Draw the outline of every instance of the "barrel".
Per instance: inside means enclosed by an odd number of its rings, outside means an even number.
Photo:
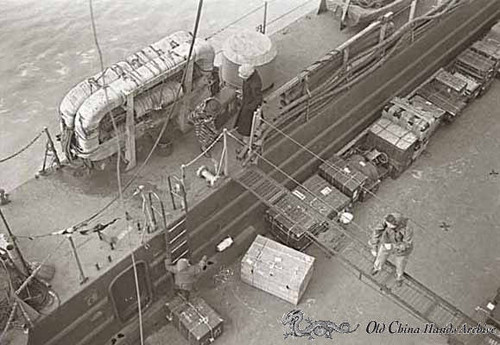
[[[224,43],[222,53],[223,53],[221,74],[224,81],[230,85],[237,88],[241,88],[242,84],[242,80],[238,75],[238,70],[241,65],[246,64],[253,65],[261,77],[262,83],[262,90],[266,90],[272,86],[274,82],[274,62],[277,54],[277,50],[269,37],[259,32],[248,30],[244,30],[230,36]]]

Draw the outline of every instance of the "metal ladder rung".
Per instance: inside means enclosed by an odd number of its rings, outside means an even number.
[[[171,240],[170,238],[169,244],[173,244],[175,242],[182,236],[184,236],[185,238],[186,230],[184,230],[181,232],[173,238]]]
[[[187,246],[187,241],[184,241],[182,242],[176,247],[171,251],[173,253],[177,251],[185,245]]]

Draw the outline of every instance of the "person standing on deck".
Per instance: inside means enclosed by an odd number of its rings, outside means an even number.
[[[202,152],[206,151],[220,133],[216,128],[215,121],[220,112],[221,106],[217,99],[210,97],[200,104],[188,117],[188,121],[194,125],[195,135],[200,145],[200,148]],[[208,151],[204,154],[209,157],[210,155]]]
[[[252,65],[244,64],[238,69],[239,77],[243,79],[242,90],[242,103],[237,116],[235,127],[237,128],[237,132],[243,137],[243,141],[248,144],[251,132],[253,117],[256,110],[261,105],[263,100],[262,87],[262,80],[258,73]]]
[[[175,280],[176,292],[181,295],[185,299],[189,301],[190,293],[193,289],[193,286],[196,281],[198,277],[207,267],[207,256],[203,256],[199,263],[195,265],[191,265],[188,259],[183,258],[179,259],[174,266],[169,259],[165,260],[165,266],[167,271],[174,274]]]
[[[372,255],[376,257],[372,271],[372,275],[377,274],[382,268],[389,255],[394,254],[394,261],[396,268],[396,284],[398,287],[402,285],[404,271],[407,263],[408,257],[413,249],[413,230],[408,225],[408,218],[404,218],[401,214],[397,213],[387,214],[382,223],[377,226],[373,231],[369,244],[372,248]]]

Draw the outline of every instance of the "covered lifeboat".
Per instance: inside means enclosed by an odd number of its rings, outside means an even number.
[[[133,54],[127,58],[105,69],[104,73],[99,73],[81,82],[68,92],[61,102],[59,108],[59,113],[61,120],[61,141],[65,155],[70,160],[80,158],[92,161],[102,160],[116,153],[116,140],[124,141],[125,137],[126,104],[128,96],[134,94],[134,118],[136,125],[136,135],[140,136],[144,131],[146,126],[153,126],[156,120],[147,115],[165,109],[184,96],[186,91],[184,85],[181,85],[182,73],[186,63],[193,36],[189,32],[179,31]],[[212,47],[205,41],[195,42],[192,60],[195,66],[192,79],[201,78],[205,72],[212,72],[215,53]],[[119,134],[117,139],[109,114],[113,115]]]

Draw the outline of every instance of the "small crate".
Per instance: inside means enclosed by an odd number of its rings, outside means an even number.
[[[338,215],[347,208],[351,201],[350,198],[345,195],[317,174],[311,177],[304,182],[293,191],[292,194],[310,206],[322,215],[330,219],[334,219]]]
[[[328,223],[319,215],[314,211],[307,209],[307,205],[303,203],[295,196],[288,192],[278,200],[273,207],[266,211],[265,219],[271,224],[271,233],[279,239],[283,243],[293,248],[301,251],[306,249],[312,242],[307,233],[317,234],[328,229]]]
[[[335,155],[319,166],[319,175],[346,195],[354,202],[358,200],[362,189],[367,182],[368,177],[358,170],[352,169],[344,159],[336,155]]]
[[[211,343],[223,333],[223,320],[201,297],[192,297],[188,301],[178,296],[166,303],[167,317],[180,332],[190,345],[207,345]]]
[[[457,69],[463,73],[472,77],[483,83],[492,78],[494,75],[496,67],[496,63],[488,58],[481,55],[475,52],[471,49],[467,49],[458,56],[455,64]]]
[[[265,237],[259,234],[241,261],[241,277],[242,281],[291,303],[297,305],[304,293],[311,279],[313,273],[315,258],[285,246]]]

